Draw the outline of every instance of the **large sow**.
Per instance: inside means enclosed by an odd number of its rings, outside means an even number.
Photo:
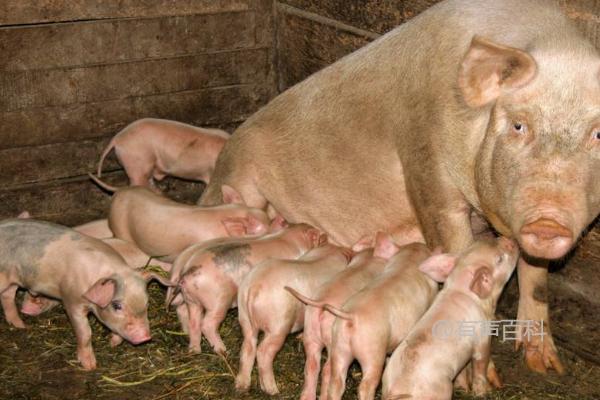
[[[472,210],[484,216],[500,234],[516,238],[525,254],[518,266],[520,293],[518,319],[544,321],[548,333],[547,277],[546,260],[563,257],[573,246],[581,233],[600,211],[600,57],[597,49],[579,33],[554,2],[542,0],[449,0],[440,3],[367,46],[319,72],[274,99],[239,128],[220,154],[213,178],[200,202],[207,205],[221,202],[220,186],[227,183],[240,191],[249,206],[264,207],[269,203],[291,223],[308,223],[325,231],[334,242],[349,246],[362,236],[395,227],[420,229],[430,246],[442,245],[446,251],[460,252],[473,241],[469,216]],[[551,336],[535,336],[525,341],[526,359],[531,369],[543,372],[548,368],[563,370]]]

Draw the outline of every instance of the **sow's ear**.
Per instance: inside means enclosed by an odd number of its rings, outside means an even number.
[[[89,301],[95,304],[101,308],[107,307],[113,299],[116,292],[117,284],[116,280],[112,278],[102,278],[97,281],[93,286],[84,293],[83,297]]]
[[[223,202],[226,204],[239,204],[244,205],[246,204],[241,195],[237,190],[232,187],[228,185],[222,185],[221,188],[222,193],[223,197]]]
[[[477,295],[480,299],[484,299],[488,297],[491,293],[493,288],[493,278],[491,269],[487,267],[481,267],[475,271],[473,278],[470,285],[470,290]]]
[[[436,249],[433,255],[428,258],[419,265],[419,270],[437,282],[443,283],[456,265],[457,256],[447,253],[437,253],[441,250]]]
[[[479,36],[475,36],[472,40],[470,47],[460,66],[458,84],[467,105],[473,108],[481,107],[495,100],[503,91],[519,88],[529,83],[534,77],[537,71],[536,61],[527,53],[518,49],[501,45]]]

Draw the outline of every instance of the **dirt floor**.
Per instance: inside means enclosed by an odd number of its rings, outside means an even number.
[[[152,342],[135,347],[126,343],[114,349],[109,346],[109,331],[97,322],[93,321],[94,345],[99,367],[96,371],[88,373],[81,370],[75,359],[75,338],[66,316],[60,306],[36,318],[25,318],[28,330],[9,328],[4,321],[0,320],[0,399],[265,399],[270,397],[260,393],[254,373],[252,390],[247,394],[239,395],[234,390],[234,374],[237,368],[241,336],[234,309],[220,330],[230,353],[226,360],[212,353],[207,343],[203,342],[203,355],[191,355],[187,353],[187,338],[181,334],[174,311],[166,313],[163,308],[164,290],[153,282],[150,286],[151,304],[149,314],[153,335]],[[557,331],[568,347],[578,352],[581,356],[561,346],[560,354],[568,369],[566,376],[551,374],[543,376],[528,371],[524,366],[520,353],[513,351],[513,342],[495,342],[493,346],[494,359],[505,383],[504,387],[486,398],[493,399],[600,399],[600,368],[597,348],[595,354],[579,344],[578,338],[583,335],[582,343],[600,343],[600,313],[573,299],[566,300],[551,296],[551,305]],[[303,352],[301,341],[295,336],[290,336],[276,360],[276,374],[281,392],[280,398],[298,398],[302,386]],[[517,290],[514,281],[503,297],[500,314],[513,315]],[[348,379],[348,389],[344,399],[356,399],[356,388],[360,379],[360,368],[355,364]],[[455,399],[470,399],[470,396],[457,392]]]

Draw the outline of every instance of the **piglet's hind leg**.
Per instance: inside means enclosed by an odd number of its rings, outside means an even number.
[[[15,301],[15,297],[18,286],[16,285],[10,285],[3,290],[0,296],[3,309],[7,322],[17,328],[24,328],[26,327],[24,323],[20,317],[16,305]]]

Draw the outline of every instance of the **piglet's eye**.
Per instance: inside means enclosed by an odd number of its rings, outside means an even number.
[[[114,301],[111,303],[111,307],[116,311],[118,311],[122,310],[122,304],[120,302]]]
[[[519,134],[523,134],[525,132],[526,128],[527,127],[523,124],[518,122],[517,123],[513,123],[513,131]]]
[[[594,139],[599,140],[600,140],[600,130],[595,130],[597,131],[594,131],[593,135]]]

